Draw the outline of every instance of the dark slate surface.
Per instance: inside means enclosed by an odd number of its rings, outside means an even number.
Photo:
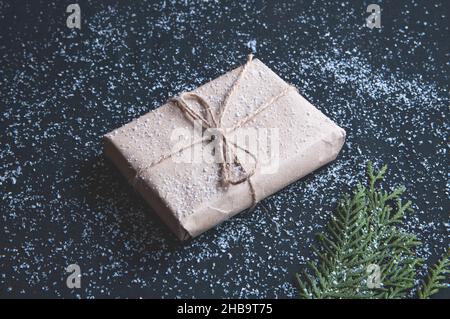
[[[407,219],[405,228],[418,234],[425,243],[418,252],[430,264],[449,247],[448,232],[449,195],[448,175],[449,85],[449,1],[376,1],[382,8],[381,30],[364,27],[368,2],[291,1],[240,1],[227,4],[198,1],[124,2],[78,1],[82,11],[82,30],[70,30],[65,26],[66,6],[74,1],[0,1],[0,174],[1,196],[0,297],[296,297],[294,275],[310,257],[310,246],[317,231],[321,230],[341,193],[350,189],[362,177],[366,161],[389,164],[390,172],[385,187],[403,183],[408,189],[406,197],[414,201],[416,213]],[[336,161],[266,200],[254,212],[241,215],[188,243],[179,244],[102,154],[100,139],[103,134],[158,106],[171,96],[193,88],[239,65],[251,51],[281,76],[298,87],[301,93],[348,132],[348,138],[342,153]],[[80,265],[83,276],[81,289],[67,289],[65,267],[73,263]]]

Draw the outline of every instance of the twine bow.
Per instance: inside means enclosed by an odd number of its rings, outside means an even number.
[[[168,100],[178,106],[188,119],[200,122],[204,130],[211,129],[215,131],[214,138],[218,138],[219,145],[218,150],[219,152],[221,181],[224,186],[240,184],[244,182],[248,182],[252,199],[252,208],[258,203],[254,186],[250,178],[255,174],[258,162],[256,155],[251,153],[247,148],[242,147],[230,140],[229,134],[247,123],[270,106],[277,100],[285,95],[291,90],[296,90],[293,86],[289,85],[281,92],[264,103],[255,110],[243,118],[230,128],[224,127],[222,122],[224,114],[227,109],[231,97],[239,85],[240,81],[250,66],[254,56],[250,54],[245,65],[242,67],[238,76],[229,90],[226,94],[219,108],[217,116],[212,110],[208,102],[198,94],[190,92],[183,92],[177,97],[172,98]],[[171,153],[164,155],[157,160],[146,165],[138,170],[134,178],[139,176],[141,172],[160,163],[165,160],[195,145],[212,140],[210,136],[204,136],[184,147]],[[239,161],[236,151],[240,149],[252,157],[254,161],[254,165],[250,170],[246,170]],[[202,112],[198,112],[188,105],[185,99],[191,99],[196,101],[205,112],[207,116],[203,116]],[[240,167],[240,177],[232,176],[233,166]]]

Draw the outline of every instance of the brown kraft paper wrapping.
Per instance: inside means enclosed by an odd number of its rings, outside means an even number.
[[[195,130],[194,123],[173,100],[104,136],[104,152],[180,240],[184,240],[198,235],[251,206],[262,199],[276,192],[336,158],[343,145],[346,133],[305,99],[295,90],[286,90],[288,84],[256,58],[243,65],[203,85],[191,92],[203,98],[211,109],[213,115],[217,115],[227,94],[229,95],[227,107],[223,113],[221,128],[230,128],[250,114],[254,116],[242,126],[228,133],[241,148],[233,148],[242,167],[246,171],[254,170],[254,174],[247,181],[234,185],[222,185],[220,164],[203,160],[181,160],[192,159],[193,152],[200,149],[206,154],[212,154],[215,143],[205,143],[190,146],[203,130]],[[187,146],[181,151],[159,162],[163,158],[182,148],[174,146],[180,143],[173,135],[176,130],[191,133],[183,143]],[[248,140],[238,137],[256,131],[265,131],[267,135],[256,135],[257,145],[250,145]],[[202,109],[200,103],[194,99],[185,99],[189,107],[201,113]],[[255,111],[275,96],[281,96],[255,116]],[[256,160],[245,153],[243,149],[252,150],[251,154],[256,155]],[[274,137],[272,142],[267,142],[268,136]]]

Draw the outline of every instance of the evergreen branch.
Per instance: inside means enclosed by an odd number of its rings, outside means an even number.
[[[405,190],[405,187],[398,187],[389,192],[378,188],[377,184],[382,181],[387,170],[386,165],[376,172],[370,161],[367,166],[367,180],[365,184],[358,184],[351,197],[346,195],[339,203],[327,227],[327,234],[321,233],[317,235],[318,247],[313,247],[314,255],[319,263],[309,262],[306,269],[296,275],[302,298],[401,298],[410,295],[415,283],[417,269],[424,261],[415,254],[416,247],[421,244],[415,235],[403,232],[398,227],[406,214],[412,210],[410,201],[403,202],[401,197]],[[428,279],[419,293],[421,297],[427,297],[442,287],[443,273],[449,273],[449,263],[447,255],[431,272]],[[368,266],[377,266],[379,271],[379,282],[374,283],[370,281],[374,278],[367,274]]]
[[[450,270],[450,249],[445,256],[441,259],[431,268],[427,277],[423,282],[422,287],[418,291],[418,297],[421,299],[428,299],[432,295],[436,293],[443,288],[447,288],[449,284],[448,282]]]

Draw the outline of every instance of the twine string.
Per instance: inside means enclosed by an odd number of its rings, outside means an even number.
[[[209,129],[215,129],[218,135],[219,141],[219,149],[221,182],[226,186],[240,184],[244,182],[248,183],[252,200],[251,210],[255,207],[257,203],[256,191],[251,178],[255,173],[257,168],[258,162],[257,156],[247,149],[230,140],[228,134],[240,128],[250,121],[259,114],[265,110],[279,99],[287,94],[291,90],[296,90],[293,86],[289,85],[281,92],[277,95],[271,98],[242,119],[230,128],[223,127],[222,123],[223,117],[228,108],[231,97],[236,92],[241,80],[248,70],[253,60],[253,55],[249,53],[247,61],[240,71],[237,77],[230,88],[225,95],[219,108],[218,114],[217,118],[208,102],[198,94],[190,92],[183,92],[177,97],[171,98],[169,101],[177,105],[187,118],[194,122],[195,120],[200,121],[204,130]],[[137,170],[134,180],[146,170],[168,159],[177,154],[198,144],[212,140],[210,136],[204,136],[181,148],[171,153],[165,154],[155,161],[147,164]],[[246,170],[240,162],[237,155],[237,150],[243,151],[253,159],[254,165],[250,169]],[[206,112],[206,116],[189,106],[187,99],[195,100],[201,107]],[[241,176],[233,179],[232,174],[233,167],[239,167],[241,171]]]

